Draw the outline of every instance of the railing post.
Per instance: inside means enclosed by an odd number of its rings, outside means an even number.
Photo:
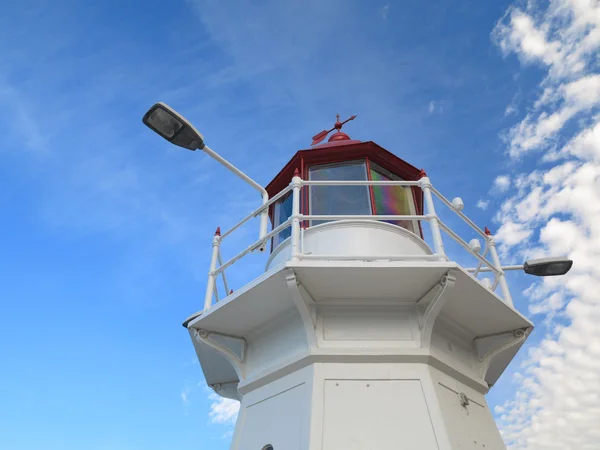
[[[204,307],[204,311],[208,310],[212,305],[212,301],[215,287],[216,283],[216,276],[215,272],[218,259],[219,255],[219,250],[220,246],[221,234],[220,228],[217,228],[212,243],[212,253],[210,269],[208,275],[205,297]]]
[[[291,236],[291,259],[294,261],[298,260],[299,250],[300,226],[299,227],[300,219],[299,221],[300,207],[300,192],[302,185],[302,180],[300,177],[298,169],[296,169],[291,182],[292,190],[292,213]]]
[[[268,232],[268,218],[269,208],[267,207],[261,212],[260,217],[260,224],[259,239],[263,239]],[[262,202],[263,206],[268,203],[269,199],[268,193],[265,190],[262,195]],[[259,251],[262,252],[265,250],[267,244],[266,241],[260,246]]]
[[[421,170],[420,186],[423,192],[425,207],[425,215],[428,216],[431,229],[434,249],[435,254],[444,259],[447,259],[444,248],[440,229],[436,213],[430,188],[431,183],[424,170]]]
[[[485,233],[487,238],[489,251],[492,258],[492,262],[498,271],[497,278],[498,276],[498,283],[500,286],[505,303],[514,308],[514,306],[510,292],[501,263],[499,259],[495,245],[494,239],[489,229],[485,226]]]

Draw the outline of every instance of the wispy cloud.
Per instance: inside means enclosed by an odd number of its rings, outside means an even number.
[[[510,103],[506,106],[504,116],[508,116],[519,113],[518,112],[518,104],[520,96],[520,92],[517,92],[513,97]]]
[[[185,387],[184,387],[180,393],[180,397],[184,406],[189,404],[189,397],[191,390],[188,385]]]
[[[385,20],[387,20],[390,7],[390,6],[389,2],[388,4],[385,4],[380,10],[381,17]]]
[[[493,188],[498,191],[501,192],[506,192],[509,188],[511,183],[510,178],[508,175],[500,175],[495,178],[493,184]]]
[[[443,114],[444,110],[441,102],[439,101],[433,101],[433,100],[429,102],[428,106],[428,110],[429,114]]]
[[[479,199],[476,204],[476,207],[484,211],[488,208],[489,204],[489,201],[487,200]]]
[[[209,399],[211,402],[209,416],[212,423],[217,424],[232,424],[236,422],[240,407],[240,401],[229,399],[221,397],[214,393],[209,394]]]

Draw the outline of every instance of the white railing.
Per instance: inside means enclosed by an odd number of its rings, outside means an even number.
[[[467,270],[476,278],[481,273],[490,271],[493,275],[492,285],[488,286],[493,292],[499,285],[504,301],[512,307],[512,299],[496,249],[493,237],[482,230],[438,191],[432,186],[428,177],[424,177],[417,181],[373,181],[369,180],[345,181],[313,181],[303,180],[298,176],[294,176],[289,186],[267,201],[223,234],[216,233],[213,239],[213,249],[206,290],[204,310],[210,309],[214,300],[220,301],[216,280],[221,274],[226,296],[230,293],[225,270],[251,252],[265,248],[269,240],[291,226],[291,260],[378,260],[406,261],[419,260],[423,261],[448,260],[444,247],[442,237],[442,231],[464,248],[467,252],[478,260],[477,268]],[[367,256],[359,255],[308,255],[303,253],[301,222],[311,220],[373,220],[382,221],[409,220],[429,223],[431,232],[434,255]],[[300,192],[303,186],[398,186],[422,188],[424,200],[424,215],[306,215],[300,213]],[[222,261],[220,247],[223,240],[232,233],[250,220],[258,216],[291,191],[292,193],[292,215],[284,222],[226,262]],[[433,200],[434,195],[483,239],[485,243],[484,251],[480,253],[445,224],[440,219],[436,212]],[[487,259],[488,252],[492,260]]]

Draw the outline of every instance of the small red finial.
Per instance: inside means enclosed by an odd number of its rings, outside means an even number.
[[[419,174],[419,178],[423,178],[428,176],[427,175],[424,169],[421,169]]]
[[[300,175],[299,169],[297,168],[295,168],[293,176],[296,177]]]
[[[220,227],[217,227],[216,231],[215,232],[215,236],[221,236],[221,232]]]
[[[487,236],[491,236],[492,234],[488,227],[486,226],[484,229],[484,231]]]
[[[342,123],[340,121],[340,116],[338,112],[336,115],[336,121],[334,125],[334,129],[339,130],[337,131],[341,130],[342,126]]]

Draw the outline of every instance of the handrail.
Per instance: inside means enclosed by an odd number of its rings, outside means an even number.
[[[220,273],[230,266],[239,259],[257,248],[262,244],[266,242],[271,238],[288,227],[291,223],[291,218],[286,221],[265,235],[263,239],[260,239],[246,248],[246,249],[239,254],[229,260],[224,264],[220,265],[220,267],[213,271],[215,275]]]
[[[499,274],[500,270],[494,266],[491,262],[471,249],[468,243],[458,236],[458,235],[442,222],[439,222],[440,227],[458,243],[470,253],[474,255],[481,262],[486,264],[490,270],[496,274]]]
[[[464,214],[460,211],[456,209],[452,203],[447,199],[434,187],[431,184],[430,187],[431,191],[447,206],[453,211],[469,225],[480,235],[487,240],[488,236],[484,233],[486,232],[482,230]]]
[[[380,186],[384,185],[389,186],[421,186],[421,181],[415,181],[393,180],[388,181],[382,180],[344,180],[340,181],[324,180],[302,180],[301,182],[303,186],[327,186],[331,185],[342,186]]]
[[[243,225],[243,224],[262,213],[265,209],[270,207],[274,203],[282,197],[291,190],[291,186],[288,186],[280,192],[271,198],[269,201],[257,208],[230,229],[220,235],[222,240],[224,238]],[[264,238],[262,240],[266,241]]]
[[[422,220],[427,221],[432,218],[425,215],[302,215],[302,214],[297,217],[302,221],[311,220],[377,220],[381,221],[402,220]]]
[[[386,260],[390,261],[413,260],[433,261],[447,260],[442,240],[441,231],[445,233],[478,260],[477,268],[467,270],[476,280],[479,273],[492,272],[494,276],[492,291],[500,284],[505,301],[512,306],[512,302],[502,267],[497,254],[492,236],[488,235],[430,184],[429,178],[424,177],[417,181],[394,180],[390,181],[355,180],[304,180],[295,175],[290,184],[258,208],[254,210],[222,235],[216,235],[213,241],[213,255],[205,300],[205,309],[211,308],[213,297],[219,302],[219,293],[215,282],[217,276],[221,274],[225,291],[225,298],[229,293],[229,288],[224,271],[237,261],[258,248],[263,248],[269,240],[286,229],[292,227],[290,243],[292,260],[324,260]],[[312,255],[304,254],[303,230],[299,224],[311,220],[325,221],[334,220],[357,220],[398,221],[402,220],[428,222],[432,232],[434,255],[367,256],[361,255]],[[419,187],[424,193],[424,214],[401,215],[345,214],[339,215],[317,214],[301,214],[299,207],[302,186],[398,186]],[[224,263],[221,256],[220,247],[222,241],[245,223],[261,214],[290,192],[292,192],[292,213],[289,218],[242,251]],[[476,251],[454,231],[440,220],[435,210],[432,194],[457,215],[478,234],[485,238],[485,250],[481,253]],[[489,251],[492,261],[486,257]]]
[[[381,260],[386,261],[412,261],[416,260],[427,261],[438,261],[439,259],[437,255],[403,255],[399,256],[379,255],[317,255],[303,255],[302,260],[356,260],[377,261]]]

